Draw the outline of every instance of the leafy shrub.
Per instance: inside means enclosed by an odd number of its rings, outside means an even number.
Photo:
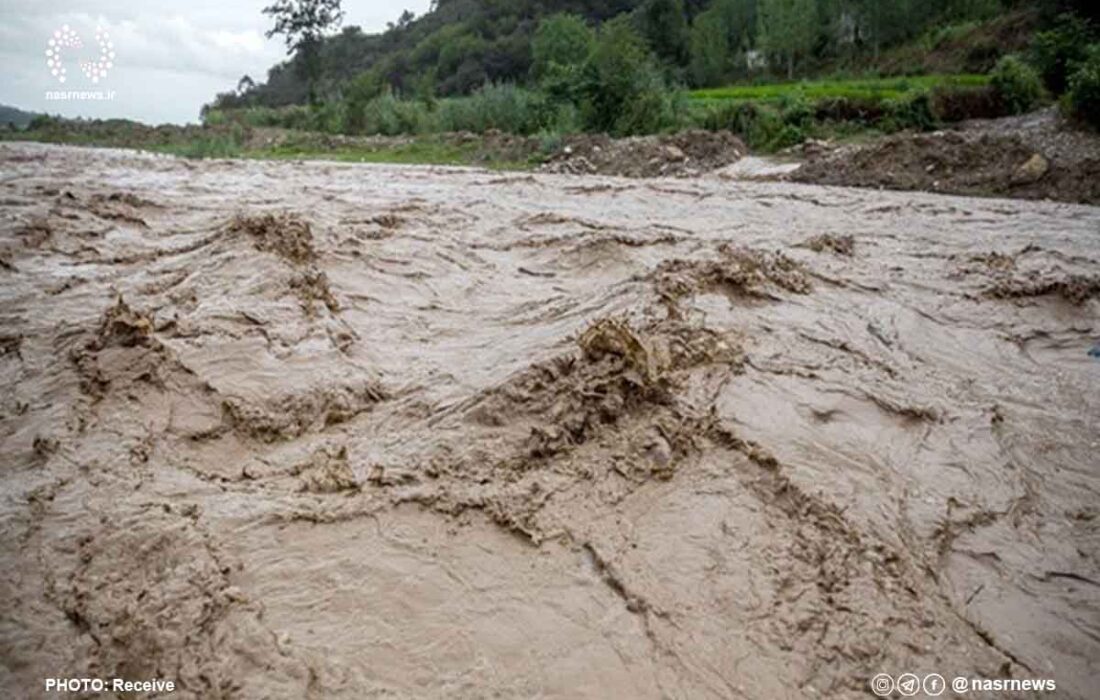
[[[797,93],[787,93],[781,96],[778,103],[781,115],[784,123],[801,129],[808,127],[814,120],[814,109],[808,100],[803,95]]]
[[[544,101],[540,96],[512,85],[490,85],[484,86],[470,96],[441,100],[438,106],[439,116],[439,128],[443,131],[468,131],[483,133],[491,128],[511,133],[524,134],[537,130]]]
[[[1074,116],[1096,128],[1100,128],[1100,44],[1093,44],[1087,53],[1087,57],[1084,61],[1074,64],[1074,71],[1069,80],[1068,102],[1071,112]]]
[[[991,74],[991,86],[1008,112],[1012,114],[1019,114],[1029,111],[1038,105],[1042,97],[1042,84],[1038,73],[1029,65],[1015,56],[1006,56],[998,62]]]
[[[778,150],[802,143],[806,139],[806,135],[803,129],[797,126],[790,124],[785,124],[767,145],[768,150]]]
[[[1073,14],[1065,14],[1060,16],[1053,29],[1037,33],[1031,47],[1031,61],[1038,69],[1045,85],[1054,95],[1062,95],[1065,91],[1072,64],[1085,60],[1092,28],[1087,21]]]
[[[710,106],[696,118],[697,124],[703,128],[711,131],[728,130],[738,135],[750,148],[766,150],[772,148],[784,126],[783,120],[774,108],[753,102],[727,102]]]
[[[886,130],[903,129],[912,129],[920,131],[930,130],[936,127],[938,123],[934,113],[932,101],[930,93],[923,91],[895,99],[884,101],[886,116],[884,121],[894,128]]]
[[[638,134],[651,134],[670,129],[678,125],[679,115],[684,106],[682,101],[676,93],[666,90],[655,77],[652,85],[636,93],[624,106],[622,113],[615,123],[615,132],[623,135]]]
[[[400,99],[388,92],[369,101],[355,118],[362,126],[361,133],[384,135],[417,134],[431,131],[431,115],[425,105],[421,102]]]
[[[646,132],[667,120],[662,99],[665,89],[661,75],[655,66],[646,44],[633,28],[627,16],[621,16],[604,24],[600,37],[585,67],[580,90],[585,126],[592,131],[612,132],[622,135]],[[653,107],[661,108],[655,117],[644,114],[644,110]]]
[[[594,41],[594,34],[580,15],[560,13],[545,18],[541,20],[533,36],[531,46],[533,75],[540,78],[549,72],[561,68],[567,68],[583,64],[591,52]]]

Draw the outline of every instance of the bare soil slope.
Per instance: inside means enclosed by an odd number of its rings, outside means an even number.
[[[1100,135],[1071,128],[1063,122],[1052,108],[1026,116],[964,123],[958,130],[921,134],[898,134],[860,145],[847,146],[815,154],[791,176],[792,180],[810,183],[990,196],[1100,204]]]

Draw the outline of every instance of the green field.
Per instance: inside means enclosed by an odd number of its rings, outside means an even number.
[[[803,81],[799,82],[742,85],[696,90],[689,93],[692,100],[707,102],[742,101],[775,101],[787,96],[801,96],[807,99],[841,98],[878,100],[895,99],[912,92],[927,90],[938,87],[978,87],[988,84],[988,76],[973,74],[952,74],[870,79]]]

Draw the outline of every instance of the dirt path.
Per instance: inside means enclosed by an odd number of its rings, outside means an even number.
[[[1087,353],[1100,339],[1100,210],[1081,206],[714,180],[641,180],[307,163],[183,161],[134,153],[0,144],[0,390],[0,485],[0,690],[16,698],[55,675],[174,679],[184,688],[171,697],[386,697],[701,698],[864,697],[876,672],[1057,679],[1061,697],[1088,698],[1100,669],[1100,430],[1100,361]]]

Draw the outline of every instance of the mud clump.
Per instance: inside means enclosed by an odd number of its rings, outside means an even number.
[[[102,318],[95,337],[89,344],[89,349],[100,350],[113,346],[124,347],[147,346],[152,344],[153,322],[149,317],[130,308],[120,295],[115,304],[107,309]]]
[[[744,156],[749,149],[731,132],[692,130],[672,135],[650,136],[613,139],[605,135],[580,135],[567,139],[565,145],[548,159],[541,169],[547,172],[573,174],[596,174],[632,177],[657,177],[661,176],[690,177],[715,170],[735,162]]]
[[[1075,274],[1033,273],[1022,276],[1007,276],[996,280],[985,289],[985,296],[996,299],[1015,299],[1039,297],[1051,295],[1059,297],[1073,305],[1081,305],[1090,299],[1100,296],[1100,276]]]
[[[304,311],[311,317],[314,313],[314,304],[319,302],[325,306],[332,314],[341,311],[341,306],[333,294],[329,285],[327,276],[324,272],[314,269],[309,269],[292,278],[289,283],[291,288],[298,296]]]
[[[841,256],[850,257],[854,255],[855,245],[854,237],[851,235],[838,235],[825,233],[812,237],[801,244],[804,247],[818,253],[830,252]]]
[[[302,435],[309,431],[343,423],[368,410],[386,398],[386,393],[375,381],[365,379],[354,383],[321,387],[290,393],[264,400],[233,396],[225,398],[222,403],[222,410],[226,420],[239,434],[267,443],[288,440]]]
[[[102,194],[92,195],[87,201],[86,205],[89,211],[97,217],[111,221],[130,224],[142,228],[148,228],[148,224],[139,212],[144,208],[153,207],[152,203],[130,193],[115,192],[106,195]]]
[[[318,449],[307,462],[298,466],[296,470],[300,477],[300,491],[325,494],[359,490],[359,483],[349,465],[346,446],[342,446],[336,449]]]
[[[0,358],[6,357],[11,355],[17,358],[22,359],[21,347],[24,339],[22,335],[18,334],[9,335],[3,333],[0,337]]]
[[[237,215],[228,223],[227,230],[235,234],[244,234],[251,238],[257,250],[274,253],[297,270],[287,283],[291,290],[299,299],[303,312],[311,318],[316,314],[315,304],[320,303],[332,313],[339,313],[341,306],[330,288],[327,275],[317,267],[318,256],[313,243],[314,239],[310,224],[299,216],[292,213],[257,215]]]
[[[578,344],[586,358],[592,361],[598,361],[608,355],[620,358],[625,366],[640,374],[649,383],[654,382],[664,368],[654,355],[654,351],[624,322],[613,318],[607,318],[598,321],[584,331],[578,340]]]
[[[740,371],[743,355],[738,344],[709,329],[667,320],[636,328],[623,319],[612,317],[597,320],[577,337],[578,354],[565,355],[534,365],[502,386],[486,393],[467,414],[470,421],[494,428],[517,423],[530,425],[526,449],[513,459],[513,468],[525,470],[606,434],[623,430],[622,421],[629,418],[641,421],[645,444],[663,468],[671,459],[670,454],[690,442],[678,427],[688,419],[677,405],[676,391],[680,372],[709,363],[722,364],[734,372]],[[650,435],[655,429],[661,438]]]
[[[660,296],[668,302],[675,302],[686,296],[709,291],[720,291],[733,295],[754,298],[777,299],[776,292],[783,291],[798,294],[806,294],[813,290],[809,275],[801,264],[780,252],[765,252],[723,244],[719,247],[717,259],[701,260],[676,259],[662,262],[651,276]]]
[[[82,391],[95,399],[103,398],[112,383],[121,379],[131,381],[139,380],[155,385],[163,385],[162,368],[165,358],[164,348],[153,336],[153,322],[147,315],[131,309],[120,295],[114,304],[105,311],[95,332],[84,344],[70,353],[70,358],[77,370]]]
[[[230,222],[226,230],[235,234],[245,234],[252,238],[256,249],[267,252],[271,252],[294,264],[305,264],[314,262],[317,256],[313,246],[313,237],[310,224],[297,215],[290,213],[281,214],[247,215],[237,215]]]

